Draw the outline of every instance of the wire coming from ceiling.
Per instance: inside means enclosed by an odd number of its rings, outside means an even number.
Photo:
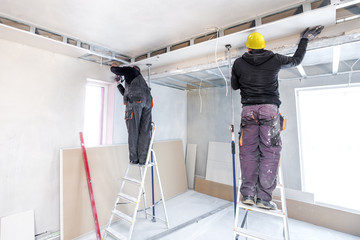
[[[228,86],[227,81],[218,63],[217,56],[218,44],[219,34],[220,28],[216,27],[217,31],[217,35],[215,47],[215,62],[218,69],[225,82],[226,93],[226,97],[228,94]],[[229,77],[230,79],[230,76]]]

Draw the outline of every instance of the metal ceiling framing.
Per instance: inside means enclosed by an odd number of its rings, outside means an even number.
[[[360,73],[360,63],[357,63],[354,69],[350,69],[356,60],[360,58],[360,53],[356,54],[356,50],[351,53],[351,49],[360,49],[360,40],[357,40],[329,47],[329,46],[321,47],[307,51],[307,55],[316,55],[325,50],[330,55],[327,62],[319,62],[315,65],[310,61],[308,64],[305,60],[302,64],[295,68],[281,70],[279,74],[279,80],[283,81],[286,80],[294,80],[309,79],[319,77],[328,77],[338,75],[344,75],[352,73]],[[228,68],[228,66],[225,62],[221,62],[219,67],[215,66],[209,69],[200,69],[196,71],[189,71],[183,70],[183,72],[171,75],[171,77],[165,75],[153,76],[151,77],[156,80],[158,84],[169,80],[174,81],[166,84],[173,84],[169,87],[185,90],[195,90],[200,88],[221,87],[226,87],[224,77],[228,83],[229,79],[228,71],[224,70]],[[334,48],[338,48],[340,52],[346,50],[347,54],[339,52],[342,57],[337,59],[332,57],[333,52],[335,51]],[[193,79],[208,83],[207,86],[190,83],[191,79]],[[340,65],[336,71],[334,71],[333,64],[334,61],[339,61]],[[203,77],[196,77],[196,74],[201,74]],[[218,73],[216,73],[221,70],[224,76]],[[190,78],[188,81],[178,79],[183,79]],[[176,85],[181,82],[182,86]],[[184,84],[190,85],[186,88]]]
[[[56,33],[47,29],[30,24],[25,23],[21,21],[15,20],[5,16],[0,15],[0,24],[15,28],[21,31],[25,31],[38,36],[48,38],[62,43],[71,45],[75,47],[83,49],[88,50],[88,54],[83,55],[80,58],[88,61],[111,65],[112,62],[116,62],[119,64],[129,64],[130,60],[130,57],[122,54],[100,46],[96,45],[68,36],[62,34]]]
[[[279,9],[274,12],[270,12],[252,19],[248,19],[239,23],[222,28],[219,28],[211,32],[173,44],[169,46],[165,46],[153,51],[147,52],[131,59],[131,64],[154,56],[163,54],[183,48],[189,47],[194,45],[230,34],[231,34],[260,26],[260,25],[276,21],[302,13],[306,11],[310,11],[316,9],[327,6],[331,4],[331,0],[313,0],[311,1],[306,1],[301,4],[297,4],[283,9]]]
[[[279,20],[316,9],[330,5],[337,5],[337,23],[354,19],[360,17],[360,0],[311,0],[288,7],[285,9],[279,9],[275,12],[271,12],[261,16],[243,21],[237,24],[213,31],[206,34],[164,47],[157,50],[145,53],[137,57],[130,57],[103,47],[93,44],[45,29],[0,15],[0,25],[4,25],[42,37],[47,38],[70,45],[78,48],[87,50],[88,53],[79,57],[81,59],[101,64],[110,65],[114,62],[121,64],[133,64],[139,61],[180,49],[195,45],[202,42],[207,41],[227,35],[252,29],[263,24]],[[228,68],[227,64],[223,62],[218,62],[215,67],[188,72],[184,71],[178,74],[171,73],[166,75],[152,76],[152,81],[156,84],[180,90],[188,90],[212,87],[224,87],[228,81],[229,77],[226,70],[221,70],[221,68]],[[297,77],[281,78],[282,80],[287,79],[295,79],[311,77],[315,77],[315,75],[307,75],[307,66],[299,66],[298,71],[294,70],[290,70],[291,74]],[[344,74],[348,71],[341,72],[333,68],[330,74]]]

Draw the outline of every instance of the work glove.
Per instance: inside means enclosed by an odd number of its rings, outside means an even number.
[[[320,25],[315,27],[310,29],[311,28],[308,28],[300,34],[301,38],[305,38],[309,40],[315,39],[314,38],[318,35],[319,35],[324,28],[325,27]]]
[[[114,79],[118,84],[123,82],[123,80],[120,75],[117,75]]]

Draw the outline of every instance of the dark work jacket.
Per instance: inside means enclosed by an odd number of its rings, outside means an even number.
[[[143,101],[149,98],[149,95],[151,99],[151,96],[150,89],[147,84],[145,80],[142,76],[139,71],[132,67],[111,67],[111,71],[115,74],[117,75],[124,76],[125,80],[125,89],[121,83],[117,86],[120,92],[124,97],[124,103],[131,102]]]
[[[276,54],[271,51],[262,49],[260,50],[254,50],[245,53],[239,58],[235,60],[232,70],[231,85],[234,90],[240,89],[241,102],[244,106],[248,105],[265,104],[273,104],[280,106],[281,102],[279,97],[278,84],[278,74],[280,69],[293,67],[299,65],[303,59],[307,48],[308,39],[302,38],[299,43],[296,51],[292,57],[285,56],[280,54]]]
[[[117,75],[122,76],[124,77],[125,81],[129,86],[134,78],[135,79],[137,76],[141,75],[139,71],[132,67],[112,67],[110,68],[111,72],[112,72]],[[121,94],[124,95],[125,90],[124,86],[120,84],[117,86]]]

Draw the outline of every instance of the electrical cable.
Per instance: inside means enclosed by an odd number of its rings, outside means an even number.
[[[199,86],[199,89],[198,94],[199,92],[200,106],[200,113],[202,113],[202,101],[201,90],[202,78]]]
[[[217,36],[215,48],[215,62],[219,71],[221,74],[225,82],[226,90],[226,97],[228,94],[228,86],[227,81],[224,75],[219,66],[217,59],[217,54],[218,44],[219,34],[220,28],[217,27]]]
[[[358,58],[352,66],[351,65],[351,70],[349,76],[348,86],[350,86],[352,76],[353,70],[353,68],[357,63],[360,59],[359,57],[359,60]]]

